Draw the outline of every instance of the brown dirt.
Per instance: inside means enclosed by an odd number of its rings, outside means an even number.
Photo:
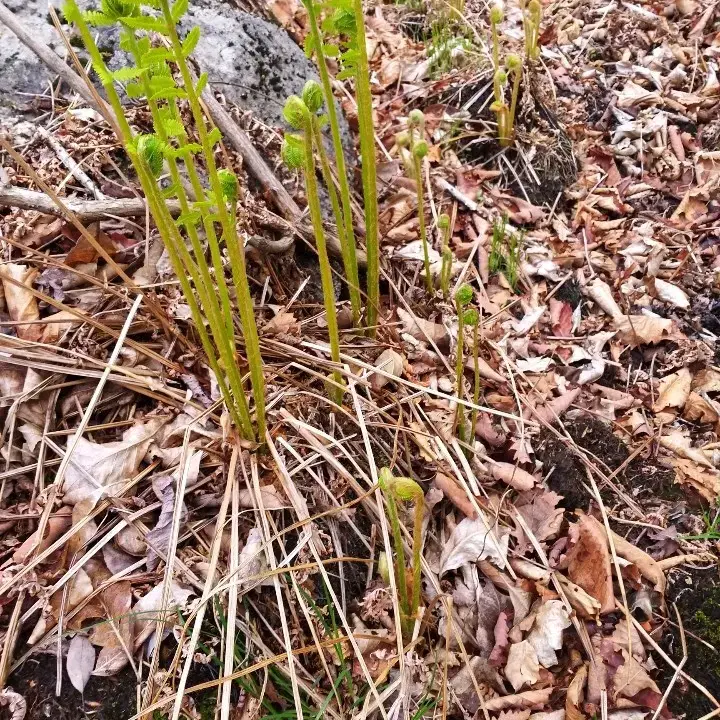
[[[82,695],[72,686],[66,672],[63,677],[61,696],[56,697],[55,692],[57,668],[55,655],[37,654],[23,664],[21,668],[11,675],[7,684],[27,700],[26,720],[82,720],[91,716],[94,720],[126,720],[136,713],[136,677],[129,667],[112,677],[91,677]],[[0,709],[0,720],[10,720],[10,716]]]
[[[586,508],[590,499],[583,485],[587,480],[587,475],[583,464],[571,444],[549,431],[542,430],[535,452],[543,462],[546,473],[552,471],[548,479],[549,487],[564,497],[563,506],[569,509]],[[611,426],[591,416],[587,416],[565,423],[566,429],[578,447],[588,453],[590,461],[596,463],[602,471],[608,474],[622,465],[630,455],[629,447],[612,432]],[[625,470],[616,477],[617,481],[634,494],[669,497],[676,495],[677,491],[673,488],[674,472],[651,458],[644,458],[641,454],[630,462]],[[601,485],[601,494],[605,494]]]

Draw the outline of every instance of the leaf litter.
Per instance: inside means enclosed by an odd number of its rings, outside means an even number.
[[[378,342],[348,332],[343,346],[362,394],[340,414],[324,403],[316,371],[325,323],[312,305],[288,302],[308,276],[292,250],[282,259],[249,254],[254,280],[269,295],[255,298],[272,398],[269,420],[276,455],[241,454],[233,465],[215,379],[202,357],[182,298],[158,256],[135,276],[151,284],[179,334],[171,337],[145,303],[78,443],[71,441],[128,312],[127,292],[99,255],[61,219],[28,210],[2,209],[0,228],[9,241],[0,275],[2,457],[0,602],[4,684],[0,705],[11,718],[34,717],[38,689],[91,710],[94,683],[127,676],[149,696],[133,709],[169,714],[180,673],[189,668],[182,713],[199,718],[222,684],[223,642],[236,642],[236,716],[285,712],[299,696],[307,716],[354,717],[378,689],[385,707],[364,714],[515,720],[697,718],[712,714],[718,706],[718,500],[720,496],[720,321],[717,187],[720,9],[682,0],[638,4],[544,3],[541,70],[527,67],[514,147],[500,151],[483,104],[489,83],[487,9],[467,3],[463,13],[478,46],[441,72],[431,70],[433,7],[418,39],[407,37],[410,4],[367,8],[378,137],[390,158],[382,169],[381,215],[388,288]],[[415,107],[427,113],[432,210],[451,214],[452,282],[471,282],[481,317],[478,412],[468,454],[457,441],[453,369],[458,324],[449,302],[424,296],[414,195],[395,136]],[[384,537],[371,481],[373,467],[384,464],[417,480],[426,492],[421,616],[401,662],[392,591],[377,564]],[[96,180],[116,171],[121,153],[107,127],[58,104],[53,111],[67,138],[111,149],[112,164],[91,155],[84,170]],[[132,248],[153,246],[140,224],[109,218],[91,226],[92,235],[123,267],[136,261]],[[491,268],[493,227],[505,216],[507,235],[521,237],[518,279]],[[22,151],[48,184],[61,188],[66,171],[32,141]],[[269,208],[237,166],[245,185],[243,229],[250,233]],[[299,3],[268,4],[299,40],[306,31]],[[521,12],[508,2],[502,44],[521,50]],[[223,626],[231,585],[239,590],[235,629]],[[277,156],[278,143],[250,122],[251,139]],[[148,124],[142,107],[128,110],[140,128]],[[28,674],[33,662],[48,670],[49,680]],[[71,454],[61,483],[54,476],[67,452]],[[195,637],[193,619],[202,606],[204,619]],[[438,234],[430,258],[441,258]],[[118,187],[135,182],[117,174]]]

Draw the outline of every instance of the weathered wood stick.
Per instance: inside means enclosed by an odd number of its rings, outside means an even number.
[[[71,212],[75,214],[81,222],[92,222],[105,219],[109,216],[126,217],[144,216],[146,212],[146,202],[141,198],[110,198],[102,200],[83,200],[63,198],[63,202]],[[0,186],[0,207],[14,207],[27,210],[32,210],[63,218],[64,214],[50,197],[44,193],[11,186]],[[171,213],[176,216],[180,214],[180,202],[169,199],[166,203]]]

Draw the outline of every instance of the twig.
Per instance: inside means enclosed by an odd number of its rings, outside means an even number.
[[[92,193],[97,200],[103,200],[106,196],[99,189],[95,183],[85,172],[82,168],[67,151],[63,146],[45,127],[38,125],[37,131],[53,149],[62,163],[69,171],[88,191]]]
[[[477,203],[472,200],[443,178],[438,178],[435,182],[440,189],[444,190],[459,202],[473,212],[477,211],[478,207]]]
[[[146,211],[146,204],[144,200],[139,198],[112,198],[97,200],[83,200],[63,198],[63,205],[82,222],[88,223],[105,219],[110,216],[123,217],[132,217],[144,215]],[[54,202],[49,196],[44,193],[11,186],[0,187],[0,207],[14,207],[26,210],[31,210],[64,218],[65,214]],[[166,204],[171,213],[176,216],[180,214],[180,203],[175,200],[168,200]]]

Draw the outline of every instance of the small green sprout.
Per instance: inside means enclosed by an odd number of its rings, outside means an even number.
[[[324,101],[322,89],[318,83],[313,80],[308,80],[305,85],[302,92],[302,99],[309,111],[314,114],[318,112],[324,105]]]
[[[424,130],[425,118],[423,112],[418,109],[414,109],[409,113],[408,118],[408,126],[412,129]]]
[[[281,146],[281,157],[286,166],[291,169],[299,169],[303,166],[305,153],[304,141],[302,137],[295,135],[286,135]]]
[[[301,130],[305,128],[309,111],[307,106],[301,98],[295,95],[291,95],[287,99],[283,109],[283,117],[294,130]]]
[[[491,274],[502,273],[513,290],[517,290],[517,286],[523,237],[521,233],[507,233],[507,215],[494,221],[489,260],[489,270]]]
[[[221,187],[223,200],[234,207],[237,203],[239,190],[239,185],[237,177],[233,172],[226,169],[218,169],[218,175]]]
[[[400,600],[402,633],[405,640],[410,640],[420,603],[421,585],[421,567],[422,529],[424,514],[424,493],[420,485],[410,478],[393,476],[389,468],[385,467],[379,472],[379,486],[385,495],[396,557],[396,578]],[[400,525],[396,500],[408,502],[413,500],[415,505],[414,512],[412,555],[412,573],[410,583],[408,581],[402,530]]]

